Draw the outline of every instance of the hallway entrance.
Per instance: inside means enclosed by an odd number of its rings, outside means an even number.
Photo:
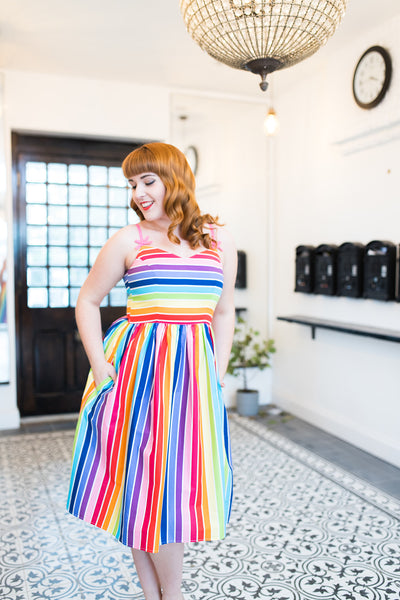
[[[78,412],[89,366],[75,325],[74,310],[79,290],[101,248],[109,237],[121,227],[138,219],[129,206],[130,194],[120,166],[124,157],[141,143],[125,143],[43,137],[13,134],[14,214],[15,293],[16,311],[17,357],[17,386],[18,404],[21,416]],[[101,311],[104,328],[124,313],[126,301],[125,287],[121,281],[103,301]]]

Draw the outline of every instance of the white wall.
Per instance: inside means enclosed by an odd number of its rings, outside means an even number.
[[[60,77],[29,73],[6,71],[4,75],[4,91],[3,122],[6,140],[6,162],[7,178],[6,207],[9,223],[9,232],[12,232],[11,155],[11,131],[95,137],[106,139],[137,140],[168,140],[170,122],[169,91],[161,88],[123,83]],[[14,286],[13,241],[10,233],[8,270],[9,274],[8,315],[10,330],[10,362],[12,366],[10,384],[0,386],[0,429],[13,428],[19,426],[19,414],[16,404],[15,341],[15,321],[12,309],[14,302],[13,292]]]
[[[12,231],[11,158],[11,131],[130,140],[165,140],[173,143],[184,142],[176,114],[183,102],[191,118],[188,125],[188,142],[197,145],[200,153],[198,187],[201,209],[216,214],[232,229],[239,247],[248,253],[249,291],[238,292],[237,304],[248,307],[250,317],[265,334],[266,326],[266,172],[266,143],[261,129],[265,107],[257,102],[252,104],[229,98],[225,99],[199,98],[174,94],[169,89],[123,83],[69,78],[12,71],[6,71],[5,76],[5,91],[4,124],[7,141],[6,155],[8,180],[6,200],[9,217],[9,230]],[[10,385],[0,386],[0,428],[18,427],[19,415],[16,406],[16,390],[15,371],[13,367]],[[11,336],[11,364],[15,366],[15,342],[13,306],[13,283],[12,240],[10,240],[9,259],[10,284],[9,313]],[[261,402],[267,402],[270,378],[264,373],[257,377],[255,384],[262,388]],[[236,380],[227,384],[227,402],[232,403],[233,390],[237,384]],[[256,227],[249,229],[249,220],[244,216],[250,214],[255,217]]]
[[[398,43],[399,19],[393,20],[344,45],[335,45],[334,38],[325,50],[292,74],[285,74],[277,106],[281,129],[276,148],[275,243],[276,276],[274,282],[274,299],[275,315],[299,314],[400,330],[400,305],[394,302],[314,296],[294,293],[294,248],[300,244],[341,243],[348,241],[366,243],[377,238],[400,243],[400,167],[398,158],[400,154],[400,51]],[[275,400],[293,413],[395,464],[400,466],[400,388],[398,380],[400,344],[318,330],[315,340],[311,340],[310,328],[276,321],[274,331],[278,350],[275,358],[273,391]],[[361,110],[352,99],[352,75],[359,58],[368,47],[377,44],[385,46],[392,55],[394,68],[392,84],[382,104],[371,111]]]
[[[196,179],[198,200],[202,211],[217,215],[233,234],[238,249],[245,251],[247,256],[247,289],[235,291],[235,306],[247,308],[247,312],[242,315],[266,337],[268,331],[267,312],[268,278],[267,249],[268,213],[267,140],[262,129],[267,107],[264,103],[239,101],[180,94],[173,94],[171,104],[172,126],[171,130],[172,142],[183,150],[190,145],[195,145],[199,152],[199,167]],[[270,403],[271,370],[252,374],[249,386],[259,390],[261,404]],[[226,376],[225,400],[229,406],[235,405],[235,389],[242,387],[240,378]],[[178,117],[183,114],[188,117],[183,123]]]

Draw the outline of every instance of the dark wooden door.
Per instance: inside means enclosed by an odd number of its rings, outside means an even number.
[[[123,158],[139,144],[110,143],[20,135],[13,134],[14,199],[15,288],[17,343],[17,391],[19,408],[22,416],[78,412],[89,365],[75,324],[74,309],[79,290],[100,249],[110,235],[129,222],[136,222],[137,217],[129,207],[129,190],[120,167]],[[122,280],[104,300],[101,306],[103,329],[124,313],[126,295]]]

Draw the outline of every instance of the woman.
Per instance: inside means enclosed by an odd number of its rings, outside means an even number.
[[[229,519],[232,493],[232,477],[228,423],[221,392],[221,384],[228,364],[234,328],[233,292],[236,275],[236,251],[231,236],[212,216],[201,214],[194,195],[195,180],[184,155],[174,146],[161,143],[149,143],[133,151],[123,162],[123,170],[132,188],[131,206],[140,217],[140,224],[126,226],[110,238],[100,253],[80,292],[76,309],[77,324],[91,367],[83,398],[75,439],[68,509],[74,515],[112,533],[120,541],[130,547],[146,600],[180,600],[184,542],[222,539]],[[99,307],[103,298],[122,277],[128,292],[127,315],[114,322],[107,331],[103,343]]]

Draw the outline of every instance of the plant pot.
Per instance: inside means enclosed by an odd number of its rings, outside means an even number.
[[[259,406],[259,392],[256,390],[237,390],[236,396],[237,404],[237,411],[239,415],[244,416],[255,416],[258,414]]]

